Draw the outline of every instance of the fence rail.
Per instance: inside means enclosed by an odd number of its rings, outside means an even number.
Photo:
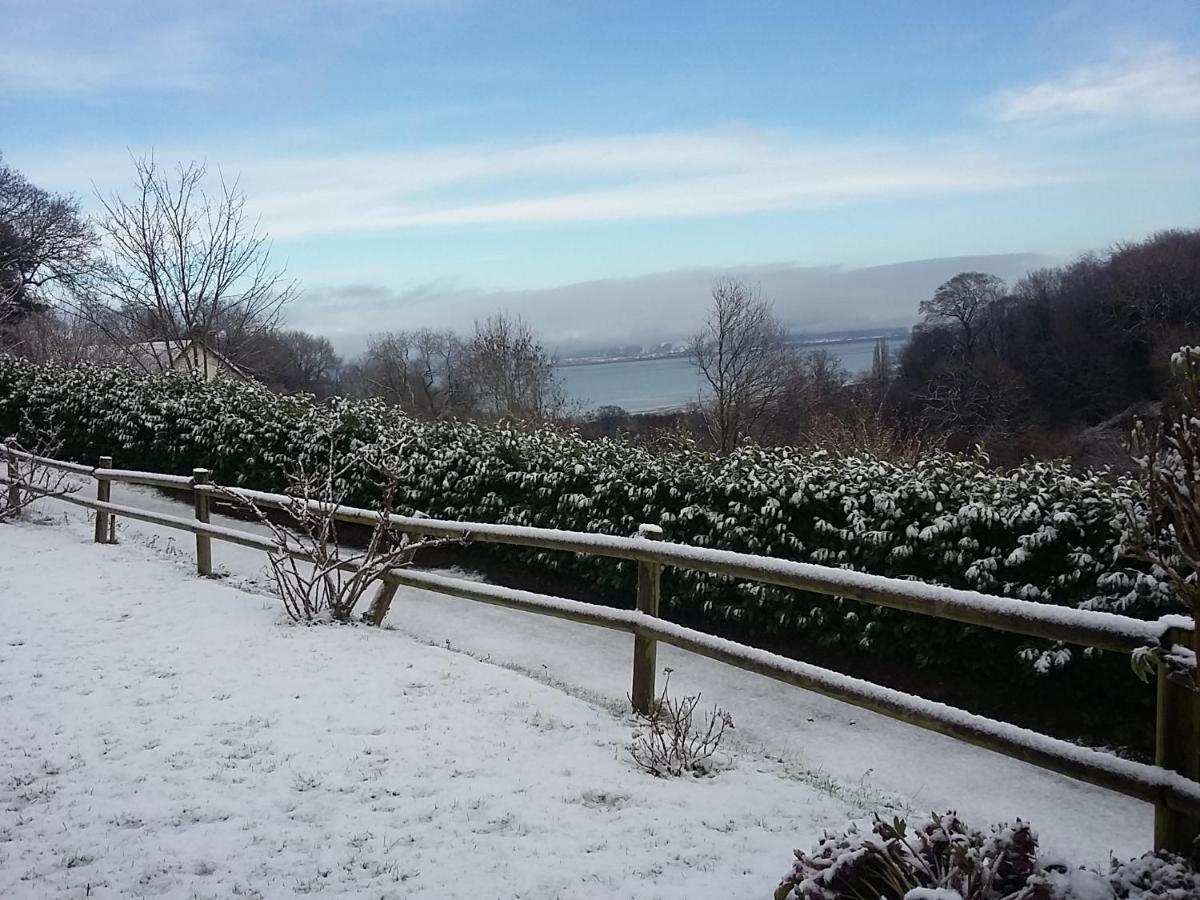
[[[662,642],[1154,804],[1156,848],[1188,850],[1200,830],[1200,716],[1195,692],[1159,667],[1155,766],[1127,760],[668,622],[658,617],[659,573],[662,566],[673,566],[855,600],[1019,634],[1122,652],[1190,644],[1192,622],[1176,615],[1149,622],[1109,613],[1072,609],[820,566],[662,541],[656,526],[645,526],[633,537],[390,515],[354,507],[323,507],[341,521],[371,525],[384,521],[400,532],[627,559],[639,563],[637,608],[623,610],[405,569],[394,569],[383,576],[379,595],[387,600],[373,605],[381,618],[399,585],[630,633],[635,639],[631,699],[644,712],[654,697],[655,647]],[[211,574],[211,540],[223,541],[266,552],[305,557],[297,548],[281,548],[274,539],[208,522],[210,499],[227,494],[283,509],[296,501],[283,495],[211,484],[206,468],[184,476],[116,469],[108,458],[97,468],[38,456],[17,450],[10,441],[7,448],[9,489],[37,491],[33,477],[22,477],[22,466],[40,466],[97,479],[97,500],[66,492],[55,498],[97,512],[97,542],[107,540],[114,517],[128,518],[195,534],[198,572]],[[113,481],[192,492],[195,517],[189,518],[109,502],[109,486]]]

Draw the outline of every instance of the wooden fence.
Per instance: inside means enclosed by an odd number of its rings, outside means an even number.
[[[383,577],[372,609],[385,611],[400,585],[631,633],[634,637],[631,696],[635,708],[645,713],[655,696],[656,646],[661,642],[753,672],[1154,804],[1154,848],[1188,851],[1200,831],[1200,706],[1189,679],[1171,677],[1163,664],[1157,670],[1156,765],[1138,763],[667,622],[658,617],[661,567],[671,566],[835,596],[1038,638],[1126,653],[1145,648],[1191,647],[1191,621],[1175,615],[1153,622],[1107,613],[1073,609],[772,558],[661,541],[661,528],[645,524],[634,537],[388,515],[388,526],[404,533],[537,548],[631,560],[638,562],[636,609],[623,610],[405,569],[394,569]],[[232,494],[266,507],[282,508],[290,501],[281,495],[214,485],[206,468],[185,476],[115,469],[111,457],[101,457],[97,468],[20,452],[11,440],[6,445],[8,491],[36,490],[33,469],[43,467],[96,479],[96,499],[69,492],[56,499],[96,511],[95,541],[111,542],[115,517],[127,518],[194,534],[198,574],[212,575],[212,541],[224,541],[273,554],[282,550],[272,538],[210,523],[210,499],[217,494]],[[189,491],[194,497],[194,516],[184,517],[113,503],[109,494],[113,482]],[[368,509],[337,507],[331,511],[339,521],[375,525],[385,516]]]

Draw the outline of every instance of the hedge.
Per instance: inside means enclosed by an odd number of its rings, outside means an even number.
[[[435,517],[632,535],[640,522],[659,523],[670,540],[916,579],[1002,595],[1150,618],[1178,608],[1165,579],[1135,566],[1129,556],[1130,525],[1147,523],[1146,497],[1136,480],[1109,472],[1077,471],[1064,462],[1037,462],[998,472],[982,458],[935,452],[913,463],[746,445],[726,457],[716,457],[681,436],[650,443],[621,439],[586,439],[571,428],[415,420],[377,400],[279,395],[254,382],[224,381],[208,384],[184,373],[145,376],[112,368],[42,366],[0,356],[0,434],[53,426],[63,443],[63,455],[86,462],[111,453],[119,466],[185,474],[204,464],[223,482],[269,490],[283,488],[290,461],[309,457],[332,440],[344,455],[380,441],[401,441],[402,505]],[[1080,659],[1067,648],[1027,645],[1017,638],[894,611],[709,575],[668,570],[664,578],[664,610],[675,619],[778,646],[799,638],[937,665],[1011,672],[1014,653],[1041,672]],[[535,570],[579,579],[620,605],[632,603],[633,569],[627,562],[516,548],[491,550]],[[365,476],[356,482],[352,503],[372,505],[372,486]]]

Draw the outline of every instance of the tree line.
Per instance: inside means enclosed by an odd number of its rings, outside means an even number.
[[[1129,465],[1123,444],[1134,418],[1158,416],[1178,400],[1168,361],[1179,346],[1200,342],[1200,231],[1170,230],[1059,266],[1033,271],[1010,287],[991,273],[960,272],[918,305],[920,321],[900,353],[878,341],[870,371],[850,375],[827,352],[796,349],[768,300],[746,282],[720,281],[714,286],[707,322],[687,348],[707,388],[708,401],[699,405],[699,421],[714,450],[726,453],[744,438],[846,452],[868,451],[889,458],[910,457],[934,448],[983,451],[998,464],[1011,464],[1027,457],[1073,456],[1089,463]]]

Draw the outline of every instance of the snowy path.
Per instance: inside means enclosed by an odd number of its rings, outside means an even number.
[[[0,896],[272,897],[317,891],[376,897],[763,897],[787,867],[791,849],[853,813],[845,804],[750,759],[710,780],[656,781],[627,762],[628,721],[528,677],[389,632],[362,628],[305,628],[281,623],[277,605],[224,584],[187,578],[136,544],[102,548],[63,528],[20,525],[0,530],[0,620],[5,622],[0,664]]]
[[[920,812],[953,808],[976,825],[1020,816],[1036,825],[1046,846],[1085,863],[1104,864],[1110,851],[1123,858],[1138,855],[1150,846],[1153,810],[1147,804],[1091,787],[1000,756],[671,648],[659,647],[659,664],[675,669],[671,682],[683,691],[703,690],[705,700],[730,708],[737,725],[736,747],[742,757],[775,759],[796,776],[827,787],[848,802],[867,806],[891,802]],[[628,690],[631,638],[622,634],[415,590],[403,590],[393,605],[388,624],[420,640],[453,648],[493,663],[531,673],[595,703],[619,709]],[[214,560],[238,582],[255,579],[263,566],[259,553],[225,544],[214,544]],[[114,486],[114,501],[180,512],[186,508],[150,490]],[[121,531],[130,540],[152,540],[162,549],[167,531],[127,521]],[[191,566],[191,536],[175,533],[181,568]]]

